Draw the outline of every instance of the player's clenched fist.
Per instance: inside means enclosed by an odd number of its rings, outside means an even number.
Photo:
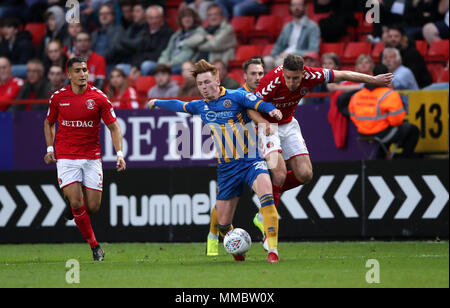
[[[156,108],[155,101],[156,103],[156,99],[154,99],[150,100],[147,104],[147,107],[150,109],[154,109]]]
[[[118,172],[120,172],[126,170],[126,163],[123,156],[118,156],[117,159],[116,168]]]
[[[276,109],[272,111],[269,114],[270,116],[274,118],[278,121],[280,121],[283,117],[282,112],[280,110]]]
[[[49,152],[45,155],[44,160],[46,164],[56,163],[56,160],[54,152]]]

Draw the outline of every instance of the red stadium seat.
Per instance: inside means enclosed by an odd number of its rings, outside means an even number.
[[[374,62],[380,62],[380,56],[381,52],[385,49],[385,46],[383,42],[379,42],[373,47],[371,55]]]
[[[137,90],[139,96],[146,96],[149,89],[156,85],[156,82],[153,76],[140,76],[142,77],[138,77],[136,81],[136,92]]]
[[[372,44],[368,42],[350,42],[346,44],[346,45],[342,59],[341,59],[343,63],[348,64],[354,64],[357,58],[362,54],[368,54],[370,55],[372,51]]]
[[[291,17],[289,6],[289,4],[273,4],[270,9],[270,14],[273,15],[278,16],[282,19],[288,18]]]
[[[240,43],[244,44],[248,42],[248,36],[250,32],[253,28],[255,24],[255,17],[253,16],[238,16],[240,17],[235,17],[231,20],[231,24],[234,29]]]
[[[177,82],[179,86],[182,86],[184,82],[184,77],[181,75],[173,75],[171,76],[172,80],[173,80]]]
[[[258,19],[254,28],[249,34],[250,42],[254,43],[258,40],[265,40],[266,43],[273,43],[276,39],[280,33],[281,29],[281,21],[278,16],[270,15],[261,15]]]
[[[358,22],[357,31],[358,35],[370,34],[373,33],[373,23],[369,23],[366,21],[366,17],[364,13],[362,12],[357,12],[353,14],[355,18]]]
[[[322,19],[329,17],[331,13],[316,13],[318,14],[314,14],[309,18],[318,24],[320,23],[318,22]]]
[[[449,59],[449,40],[440,40],[432,43],[429,48],[426,56],[425,59],[427,62],[447,62]]]
[[[184,1],[182,0],[167,0],[165,4],[165,8],[167,9],[168,8],[177,8],[178,10],[179,5]]]
[[[449,70],[448,70],[444,68],[442,70],[437,77],[437,79],[436,81],[440,83],[447,82],[449,82]]]
[[[178,7],[174,7],[176,8],[167,8],[165,12],[166,12],[166,21],[169,25],[174,31],[178,30],[180,28],[178,24],[177,25],[178,13]]]
[[[321,43],[320,46],[320,54],[330,53],[332,52],[336,54],[340,57],[342,57],[344,53],[345,47],[345,43],[340,42],[338,43]]]
[[[433,80],[433,82],[441,82],[438,80],[446,79],[441,76],[445,73],[443,72],[448,72],[441,63],[433,63],[431,64],[427,64],[427,68],[431,75]],[[443,82],[445,82],[446,81],[441,81]]]
[[[268,44],[266,45],[265,45],[262,52],[262,56],[266,56],[271,54],[272,49],[274,48],[274,44]]]
[[[32,35],[32,42],[35,48],[39,48],[42,39],[45,34],[46,30],[46,26],[45,23],[27,23],[29,24],[26,24],[24,31],[25,30],[29,31]]]
[[[428,50],[428,42],[423,40],[416,40],[415,42],[416,48],[422,56],[424,58],[426,57]]]
[[[231,68],[241,67],[243,63],[253,57],[260,56],[261,56],[262,50],[261,46],[257,45],[239,45],[235,53],[235,59],[229,62],[228,66]]]

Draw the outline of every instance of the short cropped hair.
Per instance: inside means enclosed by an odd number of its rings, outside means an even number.
[[[86,58],[82,57],[75,57],[70,59],[69,59],[67,63],[67,70],[68,70],[72,67],[74,63],[87,63],[87,62]]]
[[[303,71],[304,69],[304,61],[303,57],[293,54],[289,54],[284,60],[283,64],[283,68],[293,71]]]
[[[159,73],[165,73],[170,75],[172,74],[172,70],[170,66],[166,64],[158,64],[154,69],[154,73],[155,75]]]
[[[194,64],[194,66],[192,70],[192,75],[195,79],[199,74],[210,72],[215,76],[218,76],[218,69],[213,65],[203,59]]]
[[[253,57],[245,62],[242,67],[243,67],[244,72],[247,73],[247,71],[250,65],[262,65],[263,68],[265,68],[265,65],[263,59],[260,57]]]

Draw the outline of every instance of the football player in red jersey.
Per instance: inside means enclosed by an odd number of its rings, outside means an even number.
[[[345,81],[350,81],[358,83],[366,83],[387,86],[392,83],[393,73],[372,76],[350,71],[341,71],[310,67],[304,66],[303,58],[297,55],[290,54],[285,58],[284,63],[266,74],[259,84],[256,93],[260,98],[271,103],[283,113],[283,119],[279,121],[249,110],[250,117],[259,124],[268,125],[275,124],[276,133],[269,136],[261,132],[260,149],[268,163],[272,177],[275,205],[278,205],[280,194],[285,191],[307,183],[312,179],[313,171],[308,151],[298,123],[293,116],[299,102],[308,92],[318,84],[325,82],[329,83]]]
[[[122,132],[117,122],[113,107],[104,93],[93,86],[88,85],[88,71],[86,59],[78,56],[69,60],[67,66],[68,77],[71,84],[62,88],[54,93],[49,100],[49,108],[46,120],[44,122],[44,131],[47,147],[47,153],[44,158],[47,164],[56,163],[59,185],[69,202],[75,222],[82,235],[89,244],[93,252],[93,261],[104,261],[104,253],[97,241],[91,225],[89,214],[94,214],[99,211],[102,193],[103,174],[101,160],[101,152],[99,139],[100,123],[102,119],[110,131],[114,147],[117,152],[117,170],[122,171],[127,169],[122,150]],[[55,125],[57,121],[59,123],[57,133]]]

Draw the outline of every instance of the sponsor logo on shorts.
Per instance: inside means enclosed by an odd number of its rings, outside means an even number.
[[[267,143],[267,148],[269,148],[269,149],[273,147],[274,145],[274,143],[270,141]]]
[[[60,178],[58,178],[58,182],[61,187],[62,184],[62,179]]]

